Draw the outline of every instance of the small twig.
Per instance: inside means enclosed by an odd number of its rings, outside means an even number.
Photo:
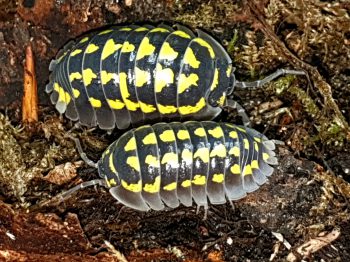
[[[37,84],[35,70],[34,58],[32,50],[30,43],[26,48],[26,55],[24,69],[24,85],[22,105],[22,123],[28,122],[30,123],[38,121],[38,105]]]

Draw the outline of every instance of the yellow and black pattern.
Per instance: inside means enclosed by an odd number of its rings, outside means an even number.
[[[170,120],[211,119],[219,114],[226,98],[226,94],[233,84],[232,62],[227,53],[220,44],[204,32],[197,30],[196,34],[187,28],[179,25],[173,27],[162,25],[156,27],[148,25],[141,26],[135,25],[128,26],[116,26],[99,31],[83,37],[74,44],[67,45],[50,64],[51,76],[45,91],[51,94],[51,100],[61,114],[65,113],[68,118],[89,127],[98,126],[102,129],[110,130],[116,127],[120,129],[128,128],[130,124],[139,125],[143,122],[156,122],[160,120]]]
[[[161,210],[166,206],[176,208],[180,203],[186,206],[192,206],[192,198],[196,204],[207,208],[208,204],[207,199],[213,204],[221,204],[227,201],[237,200],[260,187],[274,171],[271,165],[277,165],[277,160],[274,152],[275,144],[255,130],[230,124],[223,123],[190,121],[184,123],[174,122],[169,124],[165,123],[143,126],[129,131],[108,147],[98,163],[99,173],[101,177],[105,178],[107,184],[110,188],[110,192],[117,200],[125,205],[138,210],[145,211],[150,209]]]

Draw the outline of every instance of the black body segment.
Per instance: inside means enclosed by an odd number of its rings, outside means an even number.
[[[178,158],[178,154],[176,141],[174,131],[168,124],[164,123],[159,123],[152,126],[157,140],[158,148],[160,159],[161,180],[160,187],[160,195],[163,202],[169,207],[176,208],[179,204],[177,193],[177,187],[178,165],[179,167]]]
[[[190,121],[183,123],[176,122],[170,123],[159,123],[152,126],[147,125],[129,131],[109,146],[98,163],[99,175],[105,179],[112,195],[120,202],[132,208],[143,211],[151,209],[161,210],[168,206],[175,209],[180,203],[186,206],[192,206],[192,200],[199,206],[208,207],[208,198],[211,204],[222,204],[228,201],[237,200],[260,187],[274,171],[270,165],[276,165],[277,161],[274,151],[274,143],[255,130],[230,124],[207,121],[203,122]]]
[[[137,129],[136,129],[134,133],[138,156],[140,164],[140,169],[142,181],[142,196],[151,209],[156,210],[160,210],[164,209],[164,205],[162,201],[160,196],[161,176],[161,165],[159,153],[158,148],[159,150],[158,144],[156,140],[154,132],[152,127],[148,126],[143,126]]]
[[[232,64],[230,57],[219,43],[207,34],[198,30],[196,34],[186,27],[178,25],[172,27],[161,24],[155,27],[148,25],[115,26],[95,32],[67,45],[50,64],[50,81],[46,88],[47,93],[51,93],[51,100],[61,114],[65,113],[68,118],[89,127],[99,126],[101,129],[110,130],[114,128],[125,129],[131,125],[138,126],[144,123],[180,120],[210,120],[220,113],[226,97],[227,91],[233,83]]]
[[[124,104],[126,105],[126,107],[130,114],[131,122],[134,124],[138,125],[144,121],[143,113],[140,108],[139,98],[137,97],[135,81],[135,70],[136,56],[141,42],[144,37],[152,27],[150,26],[143,26],[134,29],[123,44],[119,58],[118,65],[118,72],[120,84],[120,89]]]
[[[84,37],[76,44],[72,50],[69,55],[68,66],[69,80],[72,91],[74,95],[76,108],[78,112],[79,117],[79,121],[82,125],[89,126],[95,126],[97,125],[95,112],[89,100],[89,97],[83,82],[83,64],[84,54],[87,47],[90,41],[91,37]]]
[[[130,118],[130,114],[126,107],[121,94],[118,64],[121,51],[123,44],[136,26],[129,26],[125,27],[121,27],[113,32],[105,44],[102,52],[101,63],[101,83],[107,102],[109,106],[112,110],[114,114],[115,125],[119,129],[124,129],[129,127],[131,121]]]
[[[182,63],[185,51],[188,45],[191,41],[191,35],[181,30],[177,30],[168,35],[162,45],[157,58],[156,69],[156,75],[154,84],[155,88],[156,101],[158,110],[164,119],[180,119],[177,104],[177,95],[178,81],[181,63]]]
[[[94,110],[97,122],[101,129],[109,130],[114,128],[115,121],[113,112],[112,111],[108,104],[104,94],[103,88],[101,85],[101,67],[100,67],[103,48],[106,42],[115,29],[111,28],[103,31],[91,38],[87,47],[85,50],[83,59],[82,64],[83,64],[82,71],[82,80],[89,98],[89,102]]]
[[[149,123],[153,120],[156,120],[161,118],[160,114],[157,108],[155,94],[154,84],[156,76],[156,67],[158,55],[161,48],[165,40],[170,33],[174,30],[170,27],[162,25],[149,31],[142,40],[139,47],[136,58],[135,65],[135,83],[137,96],[139,99],[140,108],[144,115],[144,120]]]

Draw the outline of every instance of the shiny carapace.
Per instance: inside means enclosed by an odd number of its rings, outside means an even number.
[[[104,182],[96,181],[108,187],[110,192],[118,201],[127,206],[140,211],[155,210],[162,210],[166,206],[175,208],[181,204],[191,206],[193,202],[208,209],[208,201],[213,204],[222,204],[226,202],[240,199],[259,188],[273,172],[271,165],[277,165],[277,159],[274,152],[275,143],[256,131],[246,127],[223,123],[190,121],[183,123],[176,122],[142,126],[127,132],[108,147],[96,165],[100,175]]]
[[[51,96],[51,100],[59,112],[66,115],[70,119],[89,127],[98,126],[102,129],[111,130],[115,128],[122,129],[128,128],[130,124],[137,125],[154,122],[176,120],[210,120],[220,113],[225,102],[227,93],[234,86],[235,80],[230,57],[221,45],[209,35],[199,30],[194,33],[186,27],[177,25],[173,27],[164,25],[154,26],[147,25],[141,26],[131,25],[129,26],[116,26],[84,36],[73,43],[68,44],[51,63],[50,68],[52,72],[46,90]]]

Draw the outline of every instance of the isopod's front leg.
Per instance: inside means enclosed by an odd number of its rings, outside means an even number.
[[[238,102],[231,99],[227,99],[224,107],[230,108],[232,109],[236,109],[238,113],[238,114],[242,119],[244,126],[248,126],[247,127],[251,126],[251,123],[249,118],[245,110]]]

